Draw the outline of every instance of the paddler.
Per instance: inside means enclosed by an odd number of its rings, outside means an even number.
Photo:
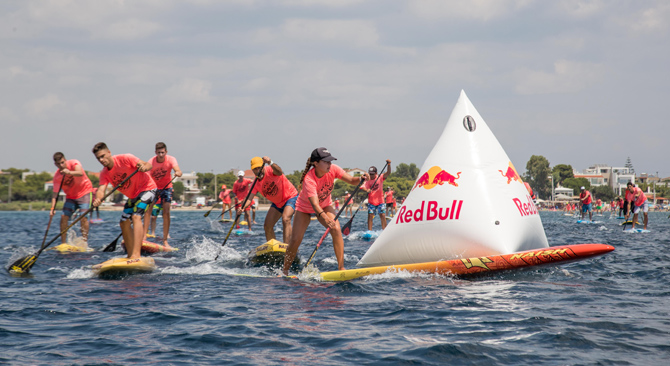
[[[69,220],[77,209],[81,213],[89,209],[91,201],[92,184],[85,172],[81,163],[75,159],[66,160],[62,152],[56,152],[53,156],[54,163],[58,170],[54,173],[52,202],[50,212],[50,216],[54,216],[57,197],[62,183],[62,189],[66,195],[66,200],[63,206],[60,224],[61,232],[67,228]],[[89,224],[88,218],[85,217],[80,220],[81,226],[81,233],[84,241],[88,242]],[[64,233],[61,237],[61,242],[65,244],[68,236]]]
[[[633,231],[637,222],[639,212],[643,211],[644,229],[647,230],[648,218],[648,204],[647,197],[641,189],[630,182],[627,184],[627,188],[632,195],[632,202],[633,206],[632,211],[632,227]]]
[[[274,226],[281,217],[283,228],[283,242],[288,243],[291,236],[291,223],[295,210],[298,193],[296,189],[284,174],[282,169],[267,156],[263,157],[255,157],[251,159],[251,168],[258,179],[250,195],[255,196],[258,192],[272,203],[267,213],[264,224],[264,228],[266,240],[276,239],[274,230]],[[252,204],[251,199],[245,203],[244,210]],[[261,171],[263,164],[265,165]]]
[[[368,193],[368,217],[367,221],[368,225],[368,230],[372,230],[374,216],[378,214],[381,221],[382,230],[386,228],[386,206],[383,195],[383,183],[389,175],[391,170],[391,160],[387,159],[388,168],[382,176],[377,177],[377,169],[375,166],[371,166],[368,170],[370,180],[366,181],[360,189]]]
[[[152,166],[150,174],[158,190],[156,199],[160,198],[162,205],[163,229],[163,235],[162,242],[165,247],[171,247],[168,243],[170,224],[171,223],[170,216],[171,205],[173,193],[172,174],[173,169],[176,177],[182,177],[182,172],[180,169],[176,158],[167,154],[168,151],[165,142],[158,142],[155,146],[155,155],[148,162]],[[145,219],[144,223],[148,226],[151,216],[153,205],[155,201],[152,202],[145,213]]]
[[[349,217],[353,216],[353,212],[352,208],[354,201],[353,203],[353,199],[345,208],[344,214],[345,212],[345,217]],[[352,195],[347,191],[345,191],[345,194],[342,199],[345,203],[350,199],[348,198]]]
[[[584,185],[580,189],[581,193],[580,194],[580,201],[582,205],[581,214],[581,220],[583,220],[586,212],[588,211],[589,215],[589,220],[592,221],[592,197],[589,191],[585,189]]]
[[[122,154],[113,156],[105,143],[101,142],[94,146],[93,153],[103,167],[100,173],[100,185],[93,203],[95,207],[99,206],[109,183],[117,186],[128,176],[138,170],[123,186],[119,187],[118,191],[128,197],[121,216],[120,224],[128,258],[133,259],[140,258],[142,242],[145,235],[143,220],[146,209],[153,201],[156,195],[157,186],[149,173],[153,165],[143,161],[131,154]]]
[[[238,217],[244,211],[245,219],[248,225],[249,231],[251,231],[252,225],[252,221],[249,214],[250,206],[244,206],[246,207],[243,211],[242,204],[244,200],[247,196],[249,192],[252,182],[251,180],[244,178],[244,171],[239,170],[237,175],[239,179],[235,181],[233,185],[233,192],[235,196],[235,206]]]
[[[225,184],[221,186],[221,190],[219,194],[219,197],[222,201],[222,210],[221,217],[223,220],[225,212],[228,211],[229,217],[232,221],[232,211],[230,210],[231,206],[231,196],[230,198],[231,190],[226,188],[228,187]]]
[[[331,162],[336,160],[324,146],[313,150],[300,179],[300,187],[293,222],[292,232],[288,247],[285,254],[283,270],[284,275],[288,275],[288,271],[296,255],[307,228],[311,222],[310,215],[315,214],[320,223],[326,228],[330,229],[330,234],[333,241],[333,247],[338,264],[338,270],[344,270],[344,244],[339,222],[334,220],[336,213],[332,205],[331,193],[334,187],[334,179],[340,179],[349,184],[356,185],[363,179],[370,178],[366,172],[363,177],[353,177],[347,173],[340,167]]]
[[[395,199],[393,195],[395,193],[390,185],[384,195],[385,196],[385,200],[387,211],[390,215],[394,215],[395,213]]]

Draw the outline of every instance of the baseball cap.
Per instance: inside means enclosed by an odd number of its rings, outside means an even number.
[[[227,189],[226,185],[222,185],[221,189],[222,188],[223,189]]]
[[[328,150],[324,147],[320,147],[318,148],[313,150],[311,154],[310,160],[313,162],[321,161],[322,160],[328,162],[332,161],[337,159],[332,156]]]
[[[238,170],[237,176],[239,177],[240,176],[244,176],[244,172],[240,170],[239,172]]]
[[[253,169],[261,167],[263,165],[263,161],[262,158],[258,157],[255,157],[251,159],[251,169]]]
[[[377,168],[375,166],[371,166],[368,170],[368,173],[375,173],[376,175],[377,171]]]
[[[580,190],[585,190],[585,187],[583,186],[581,186]]]

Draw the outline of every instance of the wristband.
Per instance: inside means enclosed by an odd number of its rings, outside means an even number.
[[[317,215],[319,216],[325,212],[326,211],[322,211]]]

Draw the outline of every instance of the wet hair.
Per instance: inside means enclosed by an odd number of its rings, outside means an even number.
[[[99,142],[93,147],[92,151],[95,155],[98,151],[105,150],[109,150],[107,146],[104,142]]]
[[[64,154],[61,152],[56,152],[55,154],[54,152],[53,158],[54,162],[58,163],[60,160],[65,158]]]
[[[302,184],[306,175],[312,167],[312,162],[311,157],[307,159],[306,166],[304,170],[300,179],[298,190],[299,191],[301,190],[302,186]]]
[[[157,142],[155,146],[155,150],[164,149],[168,150],[167,149],[166,144],[163,142]]]

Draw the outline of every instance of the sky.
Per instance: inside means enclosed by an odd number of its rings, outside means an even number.
[[[670,2],[663,0],[468,0],[375,1],[351,0],[248,0],[226,1],[205,0],[59,1],[0,1],[0,168],[27,168],[36,172],[55,170],[51,156],[58,151],[81,162],[86,170],[101,170],[90,149],[99,141],[105,141],[113,154],[131,153],[147,161],[154,153],[155,142],[164,141],[183,171],[223,173],[231,169],[248,169],[252,156],[268,156],[286,171],[302,170],[313,148],[326,146],[342,167],[383,166],[385,160],[422,165],[441,133],[462,89],[466,92],[521,174],[532,154],[546,157],[551,165],[568,164],[579,171],[598,163],[622,168],[629,156],[636,172],[670,177],[667,154],[670,71]]]

